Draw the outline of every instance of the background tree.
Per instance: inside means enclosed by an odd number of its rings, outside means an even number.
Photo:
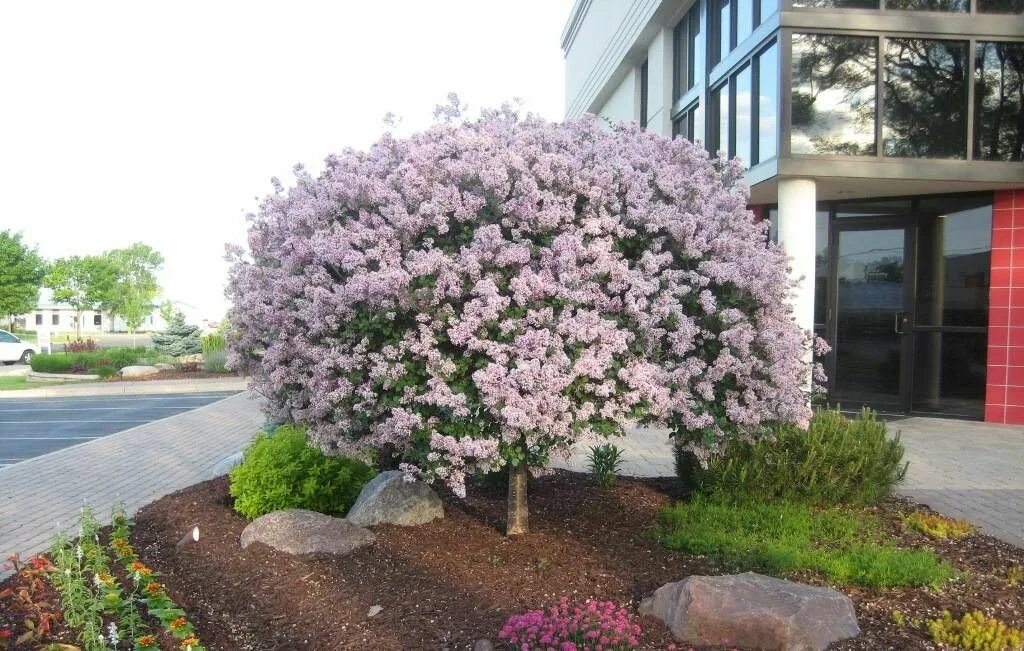
[[[806,424],[811,414],[803,387],[811,369],[803,357],[811,337],[795,325],[786,299],[790,287],[784,251],[767,241],[767,228],[748,211],[742,163],[715,158],[684,139],[671,140],[632,125],[606,129],[592,116],[558,125],[503,109],[467,123],[446,122],[404,140],[387,134],[368,151],[331,156],[319,179],[299,169],[295,188],[268,196],[252,219],[249,256],[237,248],[229,282],[232,367],[249,370],[255,388],[266,397],[268,417],[307,423],[310,441],[327,451],[358,455],[372,448],[400,454],[407,472],[427,480],[442,479],[457,495],[465,495],[467,473],[509,468],[508,534],[527,530],[526,480],[528,468],[546,465],[551,454],[567,454],[577,440],[619,435],[633,422],[665,425],[682,444],[705,457],[731,436],[757,437],[769,421]],[[455,98],[440,114],[457,114]]]
[[[131,336],[134,347],[136,330],[153,311],[155,300],[160,291],[156,276],[164,261],[162,255],[151,247],[143,243],[134,243],[128,247],[109,251],[104,255],[116,271],[109,295],[104,298],[103,307],[113,316],[122,317]]]
[[[72,256],[55,260],[51,265],[43,281],[43,285],[51,289],[55,301],[70,305],[76,312],[76,337],[81,339],[81,329],[82,313],[87,310],[99,309],[101,305],[110,301],[117,273],[111,261],[105,256]]]
[[[153,334],[152,339],[155,349],[162,354],[177,357],[200,353],[202,349],[199,327],[187,323],[185,315],[179,311],[174,314],[163,332]]]
[[[45,263],[36,250],[23,242],[21,234],[5,230],[0,232],[0,314],[8,317],[10,330],[14,329],[14,316],[32,311],[37,305],[41,285],[46,269]]]

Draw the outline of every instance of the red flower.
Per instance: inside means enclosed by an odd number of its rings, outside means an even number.
[[[0,629],[0,639],[6,639],[10,637],[12,633],[10,629],[6,628],[2,628],[4,629]]]

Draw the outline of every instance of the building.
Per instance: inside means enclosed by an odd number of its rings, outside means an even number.
[[[886,413],[920,413],[978,418],[1001,423],[1024,423],[1024,17],[1023,0],[576,0],[563,32],[567,118],[590,112],[615,120],[633,120],[658,133],[689,138],[745,161],[753,211],[772,222],[771,232],[793,259],[794,276],[805,278],[794,299],[796,321],[823,336],[834,349],[825,360],[831,401],[849,409],[868,404]]]
[[[127,332],[128,328],[123,319],[101,311],[85,310],[79,315],[74,308],[67,304],[53,301],[51,290],[44,288],[40,290],[39,303],[32,312],[14,317],[14,326],[17,331],[47,331],[54,333],[75,335],[80,316],[82,338],[107,333],[120,333]],[[138,332],[156,332],[165,330],[166,323],[161,315],[159,306],[154,305],[152,311],[144,320]],[[179,301],[173,301],[174,308],[183,312],[189,321],[206,323],[206,319],[200,319],[198,307]]]

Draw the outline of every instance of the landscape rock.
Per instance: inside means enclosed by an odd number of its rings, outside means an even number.
[[[153,364],[156,368],[162,371],[166,371],[175,370],[175,365],[164,362],[160,362]]]
[[[204,360],[202,353],[191,354],[185,355],[180,358],[180,363],[185,364],[202,364]]]
[[[495,647],[491,641],[487,639],[479,639],[474,643],[473,651],[495,651]]]
[[[369,609],[367,615],[368,618],[372,618],[379,614],[383,611],[383,607],[379,605],[372,605]]]
[[[726,644],[745,648],[778,649],[785,651],[822,651],[832,642],[857,636],[860,632],[851,599],[835,590],[811,586],[749,572],[744,574],[721,576],[692,576],[681,581],[664,585],[640,605],[639,614],[654,617],[664,622],[679,641],[697,646]]]
[[[298,555],[309,554],[324,555],[345,554],[375,541],[375,536],[372,532],[345,519],[333,517],[311,511],[299,509],[288,509],[269,513],[258,518],[245,527],[240,537],[240,544],[244,548],[255,542],[260,542],[280,551]]]
[[[223,458],[215,465],[211,472],[211,477],[219,477],[228,474],[231,470],[242,462],[244,455],[243,451],[239,451]]]
[[[157,374],[161,370],[155,366],[143,365],[133,365],[124,367],[120,371],[120,375],[124,378],[144,377]]]
[[[394,524],[406,526],[418,525],[444,517],[443,505],[438,495],[427,485],[418,481],[412,482],[406,481],[403,471],[394,470],[381,473],[364,486],[354,505],[347,514],[347,519],[356,524],[363,526],[370,526],[380,524]]]

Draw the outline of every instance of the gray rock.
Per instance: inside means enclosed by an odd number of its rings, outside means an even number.
[[[244,452],[240,451],[223,458],[214,466],[211,472],[211,477],[219,477],[227,474],[235,467],[241,463],[244,456]]]
[[[155,366],[143,365],[133,365],[124,367],[120,371],[120,375],[125,378],[144,377],[157,374],[161,370]]]
[[[369,609],[367,615],[368,618],[372,618],[379,614],[383,611],[383,607],[379,605],[372,605]]]
[[[164,362],[158,362],[153,365],[158,369],[162,371],[167,370],[175,370],[175,365]]]
[[[495,647],[491,641],[487,639],[479,639],[474,643],[473,651],[495,651]]]
[[[240,544],[244,548],[255,542],[260,542],[280,551],[295,555],[308,554],[326,555],[335,554],[345,554],[375,541],[375,535],[370,531],[346,520],[302,509],[287,509],[269,513],[258,518],[245,527],[240,537]]]
[[[444,517],[443,505],[437,494],[427,485],[419,481],[411,482],[406,481],[403,471],[392,470],[381,473],[364,486],[355,503],[346,516],[351,522],[363,526],[371,526],[379,524],[394,524],[408,526],[423,524]]]
[[[721,645],[788,651],[822,651],[832,642],[854,637],[860,633],[852,602],[848,597],[832,589],[815,587],[749,572],[744,574],[721,576],[692,576],[681,581],[664,585],[640,605],[639,614],[654,617],[664,622],[680,642],[696,645]]]

